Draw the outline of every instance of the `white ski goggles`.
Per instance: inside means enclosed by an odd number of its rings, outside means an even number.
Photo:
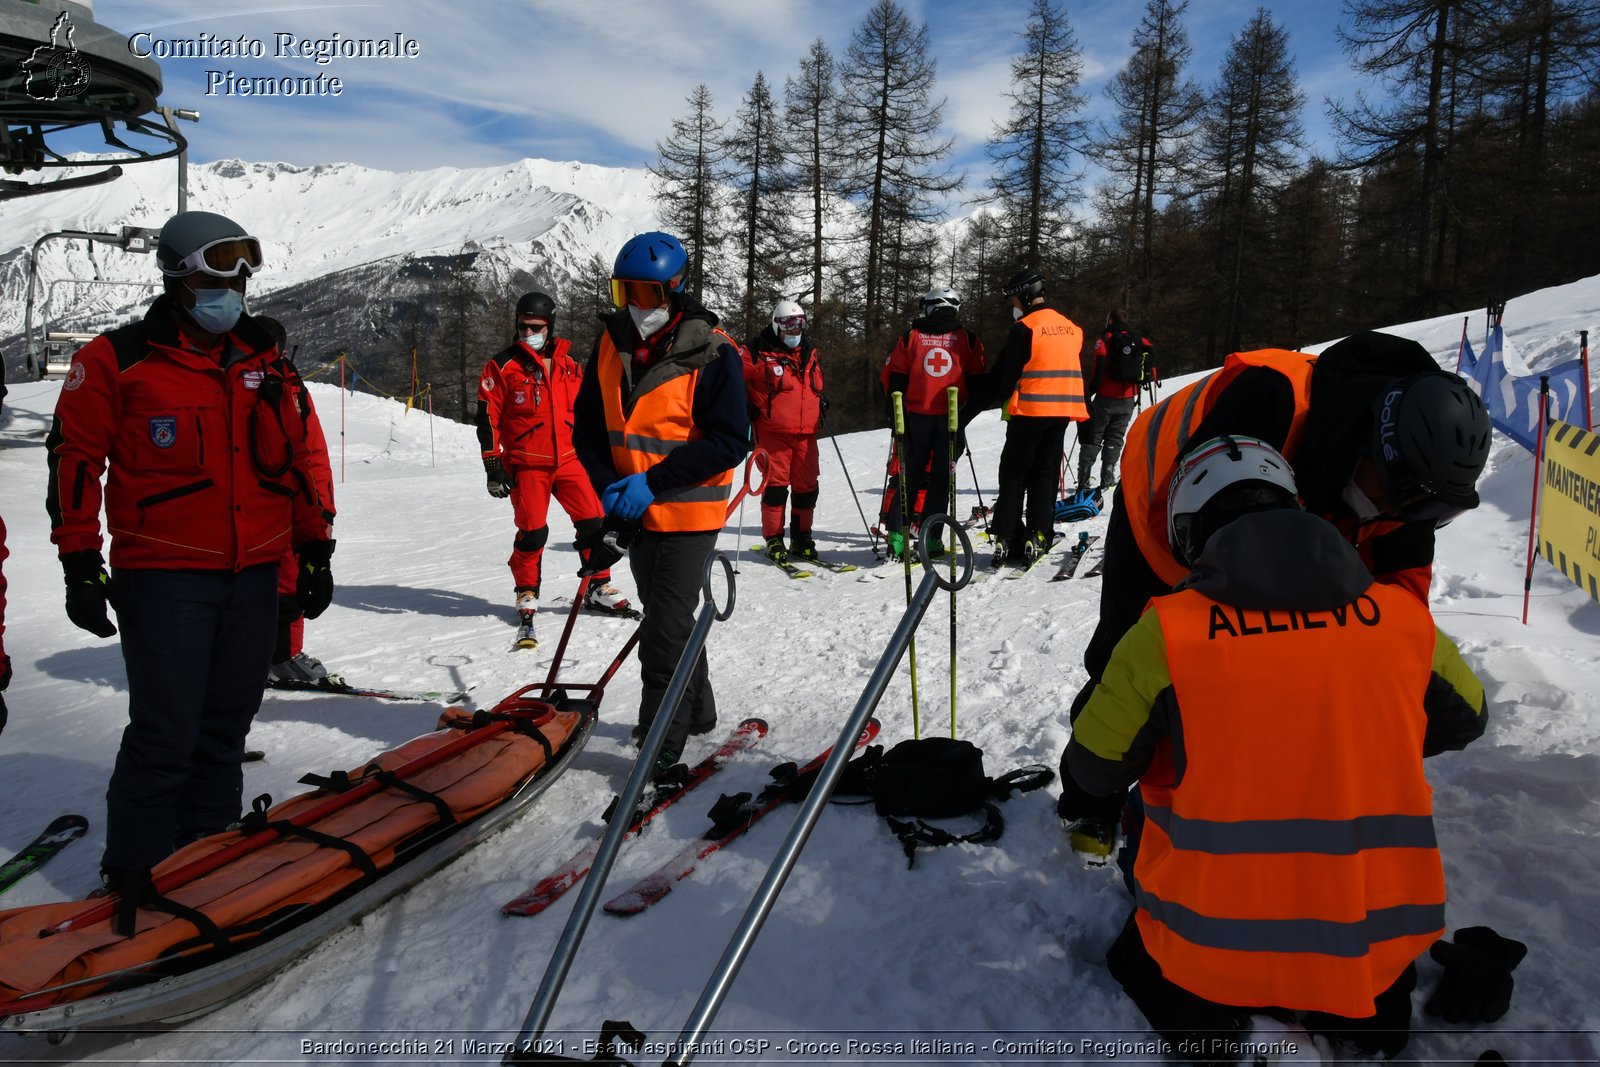
[[[232,278],[242,273],[248,276],[259,270],[263,263],[261,247],[257,238],[246,236],[223,238],[205,245],[186,256],[173,268],[163,268],[163,273],[168,276],[177,277],[199,272],[217,277]]]

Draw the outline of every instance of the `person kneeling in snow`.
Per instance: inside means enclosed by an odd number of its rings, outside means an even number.
[[[1135,909],[1106,957],[1111,973],[1180,1058],[1196,1062],[1233,1062],[1253,1014],[1283,1017],[1318,1032],[1393,1056],[1408,1041],[1415,961],[1444,931],[1445,883],[1422,758],[1463,747],[1484,733],[1487,713],[1483,687],[1413,591],[1375,581],[1350,544],[1326,521],[1301,510],[1288,461],[1260,439],[1221,436],[1198,447],[1179,468],[1170,492],[1167,530],[1190,575],[1171,593],[1156,598],[1122,639],[1077,721],[1062,760],[1061,817],[1092,826],[1137,782],[1122,859]],[[1074,836],[1074,848],[1104,854],[1103,843]]]

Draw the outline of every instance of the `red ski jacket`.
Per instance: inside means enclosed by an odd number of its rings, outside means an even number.
[[[532,468],[554,469],[575,455],[572,439],[573,406],[582,378],[582,369],[570,356],[568,339],[553,338],[546,351],[537,354],[517,340],[486,362],[479,384],[477,431],[484,459],[499,456],[505,469]]]
[[[744,370],[747,398],[754,411],[753,423],[757,432],[816,435],[821,415],[821,401],[824,388],[823,375],[817,350],[803,336],[800,345],[790,350],[768,327],[749,342]]]
[[[936,314],[917,321],[899,340],[889,356],[881,378],[887,390],[892,391],[893,383],[903,375],[905,379],[904,409],[907,413],[943,415],[947,412],[946,390],[953,385],[959,389],[958,404],[965,404],[969,377],[984,375],[988,358],[983,343],[975,333],[959,325],[952,317],[947,320]]]
[[[193,339],[179,332],[174,301],[163,295],[152,304],[144,319],[95,338],[76,354],[61,392],[47,444],[49,471],[47,504],[59,553],[101,549],[102,475],[110,468],[103,495],[112,566],[138,569],[237,570],[260,563],[276,562],[287,548],[329,538],[332,504],[321,499],[309,440],[314,417],[298,374],[267,334],[247,315],[210,351],[195,350]]]

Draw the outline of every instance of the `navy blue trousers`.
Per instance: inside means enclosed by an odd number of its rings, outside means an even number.
[[[117,615],[129,689],[129,718],[107,791],[105,869],[146,869],[172,853],[176,843],[225,828],[241,816],[243,744],[261,702],[275,637],[277,606],[277,564],[271,562],[237,571],[118,570],[115,577],[120,603]]]

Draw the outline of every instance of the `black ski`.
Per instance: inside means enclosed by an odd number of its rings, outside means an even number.
[[[453,704],[465,700],[473,687],[454,692],[434,691],[405,691],[356,686],[350,684],[335,676],[329,676],[318,681],[271,679],[268,683],[269,688],[287,691],[309,692],[400,701],[431,702]]]
[[[1090,547],[1099,539],[1097,535],[1083,535],[1072,547],[1057,573],[1051,577],[1050,581],[1063,581],[1073,577],[1082,561],[1086,556]]]
[[[52,821],[40,835],[0,867],[0,892],[5,892],[20,880],[38,869],[62,849],[85,834],[89,826],[88,822],[82,815],[70,814],[61,816]]]
[[[768,731],[768,723],[758,718],[749,718],[739,724],[717,750],[689,769],[683,782],[670,788],[658,787],[652,796],[646,798],[640,811],[636,812],[623,841],[637,836],[654,817],[680,800],[736,756],[758,744]],[[561,867],[500,908],[504,914],[527,916],[537,914],[551,905],[587,874],[600,850],[600,841],[596,840],[587,845]]]
[[[631,606],[619,609],[611,608],[586,602],[581,606],[584,612],[590,614],[635,620],[642,620],[644,616],[642,611]],[[571,598],[564,596],[553,598],[551,604],[571,604]]]

